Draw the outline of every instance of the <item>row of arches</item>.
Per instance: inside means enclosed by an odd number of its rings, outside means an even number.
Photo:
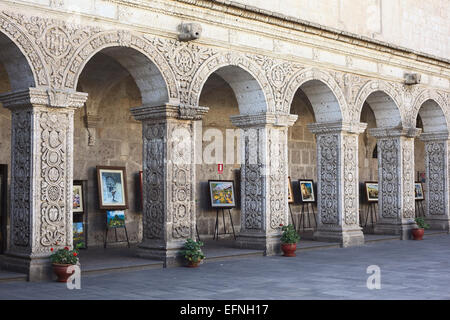
[[[181,171],[195,176],[195,172],[205,169],[193,162],[186,167],[172,169],[170,162],[170,149],[166,143],[170,138],[170,126],[174,123],[183,123],[195,135],[195,122],[209,117],[196,109],[203,102],[207,103],[217,98],[211,92],[209,98],[204,98],[204,92],[215,90],[214,86],[227,87],[227,95],[234,94],[226,101],[232,101],[236,114],[215,110],[218,124],[227,123],[220,128],[229,129],[235,127],[226,119],[219,118],[241,115],[239,127],[253,127],[259,130],[277,130],[281,127],[289,127],[292,123],[269,122],[267,115],[273,115],[276,107],[274,90],[268,79],[257,66],[235,53],[214,55],[197,70],[190,83],[179,82],[175,76],[169,80],[166,75],[171,73],[167,65],[160,65],[148,55],[146,50],[140,50],[126,41],[122,46],[104,45],[89,53],[75,74],[73,90],[90,93],[84,108],[77,111],[70,108],[66,111],[86,120],[88,129],[95,130],[96,125],[89,126],[88,122],[104,116],[100,105],[106,102],[115,103],[108,95],[112,96],[120,83],[125,81],[133,97],[125,103],[135,103],[129,107],[136,107],[132,113],[139,114],[145,128],[162,125],[166,133],[165,139],[150,137],[133,122],[133,134],[142,135],[141,151],[126,152],[121,160],[126,162],[126,156],[138,155],[143,159],[141,163],[133,160],[135,171],[140,163],[144,168],[144,176],[151,177],[148,154],[150,145],[161,142],[166,153],[160,155],[160,171],[164,173],[167,180],[161,197],[170,203],[155,199],[150,188],[144,189],[143,221],[141,225],[143,241],[152,241],[164,249],[164,258],[168,255],[167,243],[181,243],[179,233],[169,229],[168,222],[176,226],[176,219],[187,219],[189,231],[181,233],[194,238],[196,222],[195,211],[201,208],[196,204],[191,207],[185,204],[193,202],[204,189],[197,187],[198,179],[182,190],[188,194],[186,202],[166,200],[174,193],[171,185],[180,182],[170,174]],[[319,155],[328,152],[328,147],[340,159],[335,169],[336,187],[331,201],[339,202],[336,222],[323,214],[328,211],[321,197],[329,186],[322,182],[320,175],[329,173],[328,164],[319,156],[315,157],[318,174],[319,220],[323,233],[329,232],[329,228],[338,228],[341,239],[347,220],[353,226],[359,225],[357,220],[345,219],[345,204],[349,199],[345,191],[349,184],[356,183],[347,179],[349,171],[344,170],[348,141],[356,141],[350,147],[351,152],[358,152],[358,140],[346,139],[362,133],[351,128],[359,124],[363,107],[370,108],[374,115],[376,128],[381,129],[373,134],[380,141],[396,139],[401,154],[413,137],[409,132],[414,128],[408,125],[420,118],[423,128],[423,134],[432,141],[448,141],[448,122],[446,108],[441,99],[425,90],[423,94],[417,96],[410,112],[404,112],[406,107],[390,85],[378,80],[368,80],[362,87],[354,102],[346,100],[346,96],[334,78],[324,71],[305,68],[290,77],[280,99],[285,102],[284,115],[290,115],[294,99],[300,95],[310,109],[314,123],[320,125],[312,130],[320,139],[313,140]],[[0,61],[7,73],[10,92],[25,91],[36,86],[35,74],[22,50],[4,34],[0,36]],[[25,247],[47,253],[53,244],[45,245],[39,239],[44,231],[32,227],[30,231],[39,240],[35,243],[14,243],[14,235],[18,232],[23,232],[22,224],[30,222],[23,215],[37,216],[45,213],[34,208],[42,208],[47,198],[43,196],[25,212],[19,211],[13,201],[11,207],[11,250],[23,251]],[[243,204],[250,198],[261,204],[256,211],[264,219],[274,212],[266,212],[264,206],[271,197],[270,177],[259,176],[258,192],[247,193],[246,186],[240,190]],[[251,239],[258,238],[257,245],[269,250],[272,244],[268,244],[279,230],[272,230],[264,224],[259,230],[248,228],[240,246],[255,246]],[[20,168],[31,171],[27,180],[14,176],[18,165],[13,159],[11,174],[12,192],[20,192],[25,184],[31,187],[42,184],[42,180],[29,178],[45,169],[41,167]],[[402,170],[412,164],[401,157],[394,159],[393,168],[386,164],[386,154],[391,151],[380,147],[380,178],[386,180],[398,167]],[[179,113],[168,115],[155,114],[155,109],[169,105],[193,108],[193,113],[182,118]],[[1,95],[0,100],[15,114],[28,111],[35,106],[20,101],[19,107],[11,101],[11,95]],[[71,194],[70,186],[75,172],[62,170],[60,186],[68,199]],[[168,233],[159,239],[146,238],[146,229],[153,223],[159,223]],[[402,182],[403,176],[401,171],[399,179],[390,182],[401,186],[398,192],[399,203],[405,202],[404,191],[411,184]],[[70,209],[64,208],[57,219],[65,219],[65,230],[71,230]],[[242,183],[247,186],[252,184],[249,167],[242,171]],[[282,153],[288,151],[287,130],[282,129],[280,145],[286,146]],[[52,238],[55,242],[71,244],[71,237],[67,232],[63,238]],[[267,134],[259,135],[257,142],[262,145],[271,144]],[[287,223],[288,214],[286,204],[280,212],[280,221]],[[30,147],[36,136],[29,125],[30,152],[41,152]],[[59,129],[70,137],[74,130],[73,123],[69,123],[67,128]],[[12,139],[11,152],[20,152],[17,139]],[[241,212],[241,229],[245,222],[250,210]],[[359,118],[354,122],[349,111],[354,106]],[[288,171],[284,170],[277,179],[287,182]],[[245,141],[240,148],[245,163],[246,152]],[[287,188],[280,197],[281,201],[287,203]],[[68,149],[77,152],[77,145],[72,146],[68,137]],[[255,115],[265,115],[263,122],[255,121]],[[114,123],[114,110],[110,108],[108,116]],[[358,166],[350,169],[350,174],[358,174]],[[231,163],[230,169],[237,169],[240,163]],[[69,162],[78,157],[68,152]],[[289,159],[282,159],[285,168],[289,167]],[[210,128],[218,125],[213,121],[207,123]],[[336,134],[336,140],[328,139],[330,134]],[[185,213],[187,207],[192,208],[190,216]],[[181,98],[184,88],[188,98]],[[156,250],[148,244],[147,252]],[[331,141],[336,141],[334,146],[327,146]],[[181,69],[186,61],[179,61]],[[12,116],[12,127],[17,126]],[[382,173],[384,167],[389,169],[387,173]],[[380,216],[386,213],[380,208]],[[173,86],[181,95],[175,94]],[[204,180],[209,176],[200,174]],[[39,106],[45,106],[40,99]],[[448,161],[446,156],[440,162]],[[393,214],[402,214],[402,210]]]

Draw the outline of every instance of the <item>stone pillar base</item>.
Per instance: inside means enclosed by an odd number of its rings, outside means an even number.
[[[170,267],[183,265],[185,262],[183,258],[180,253],[185,243],[170,243],[166,244],[158,241],[145,241],[139,245],[136,252],[137,256],[142,258],[149,259],[159,260],[163,262],[165,268]]]
[[[431,218],[425,218],[425,222],[429,224],[430,225],[430,229],[435,230],[437,230],[450,231],[450,219],[446,218],[439,219]]]
[[[387,235],[399,235],[401,240],[407,240],[412,239],[411,229],[413,229],[417,227],[415,223],[407,223],[403,224],[395,223],[397,224],[389,223],[376,223],[374,229],[374,233],[376,234]]]
[[[267,235],[261,234],[243,233],[245,234],[240,234],[235,242],[235,247],[245,249],[264,250],[264,255],[270,256],[271,255],[275,255],[281,253],[281,240],[280,242],[281,235]]]
[[[357,229],[353,230],[318,230],[314,233],[313,238],[315,241],[330,242],[339,242],[342,248],[343,247],[360,246],[364,245],[365,241],[364,239],[364,235],[361,229]]]
[[[49,257],[37,258],[32,258],[25,256],[21,256],[8,253],[0,259],[0,264],[2,269],[14,272],[23,273],[27,275],[27,280],[32,282],[45,281],[49,281],[55,279],[55,275],[53,273],[52,266]]]

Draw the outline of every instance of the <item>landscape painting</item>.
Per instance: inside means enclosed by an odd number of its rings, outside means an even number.
[[[107,211],[107,224],[108,228],[121,228],[125,226],[125,212],[123,211]]]
[[[378,200],[378,183],[376,182],[365,182],[366,198],[368,202],[377,202]]]
[[[73,225],[73,241],[74,247],[78,247],[76,246],[83,248],[85,247],[85,243],[84,228],[83,222],[74,222]]]
[[[235,207],[234,182],[233,181],[211,180],[209,182],[211,205],[214,208],[230,208]]]

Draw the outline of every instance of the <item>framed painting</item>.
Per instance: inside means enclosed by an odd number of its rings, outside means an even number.
[[[424,200],[424,196],[422,184],[421,182],[415,182],[415,200],[418,201]]]
[[[210,202],[212,208],[232,208],[236,206],[234,185],[234,181],[230,180],[210,180],[208,181],[210,193]]]
[[[73,243],[74,247],[86,248],[85,238],[84,223],[82,222],[74,222],[73,225]]]
[[[119,210],[128,209],[128,203],[126,179],[126,171],[125,167],[97,166],[98,191],[99,195],[99,207],[103,210]]]
[[[299,184],[301,196],[301,201],[304,202],[315,202],[314,184],[314,180],[299,180]]]
[[[426,181],[425,182],[426,178],[426,173],[424,172],[419,171],[418,174],[418,182],[425,183]]]
[[[84,198],[83,185],[81,181],[74,181],[73,184],[73,212],[76,213],[83,213],[84,211]]]
[[[107,211],[107,227],[110,228],[120,228],[125,227],[125,212],[123,211]]]
[[[365,184],[366,198],[367,202],[377,202],[378,200],[378,182],[365,182]]]
[[[294,197],[293,193],[292,184],[290,176],[288,178],[288,203],[294,203]]]

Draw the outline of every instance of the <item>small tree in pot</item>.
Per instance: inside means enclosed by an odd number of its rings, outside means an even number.
[[[186,243],[184,244],[184,248],[182,251],[183,256],[184,256],[187,261],[187,266],[190,267],[196,267],[202,262],[205,257],[205,256],[202,251],[201,248],[204,244],[203,242],[199,241],[197,242],[191,239],[187,239]]]
[[[422,240],[423,238],[424,233],[424,229],[426,229],[430,228],[429,224],[425,223],[425,221],[423,217],[416,217],[415,219],[416,225],[417,223],[418,228],[416,228],[412,229],[412,233],[414,241],[415,240]]]
[[[300,239],[300,237],[292,224],[285,226],[283,224],[279,224],[282,228],[283,233],[281,239],[282,244],[281,245],[282,250],[284,254],[284,256],[290,257],[294,257],[296,256],[295,251],[296,251],[297,243]]]

